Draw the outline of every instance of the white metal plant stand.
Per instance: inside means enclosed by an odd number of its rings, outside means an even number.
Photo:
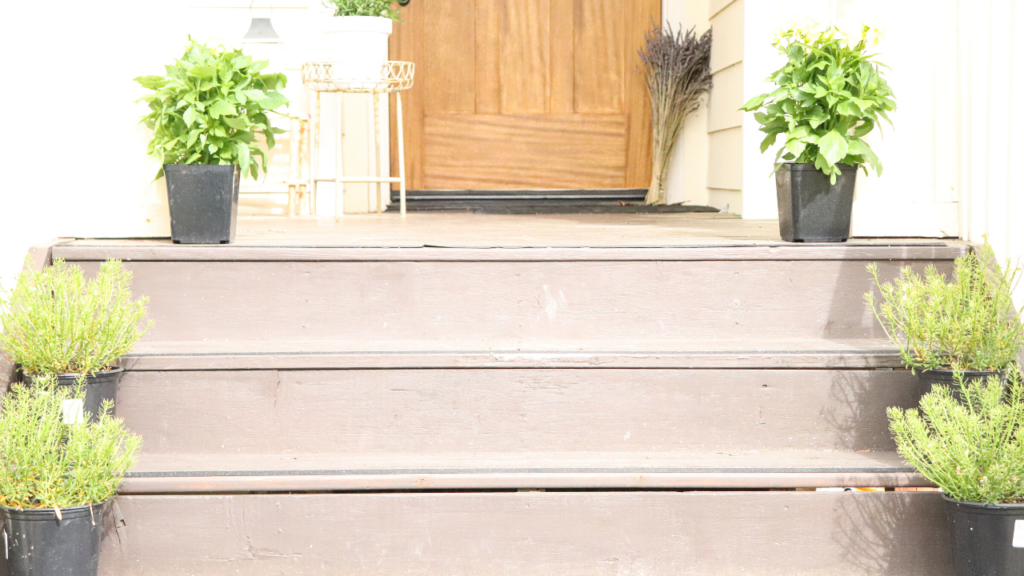
[[[406,186],[404,156],[403,118],[401,92],[413,87],[414,63],[410,62],[389,61],[382,65],[379,77],[369,78],[357,78],[345,77],[333,71],[343,67],[339,63],[327,62],[307,62],[302,66],[303,85],[314,92],[316,98],[313,141],[311,154],[312,164],[310,176],[311,201],[315,207],[316,182],[335,182],[335,217],[344,215],[344,183],[364,183],[377,184],[377,212],[382,212],[384,190],[387,184],[398,183],[400,187],[400,215],[406,215]],[[342,100],[340,93],[362,93],[373,94],[374,135],[371,156],[375,174],[365,177],[345,177],[343,170],[342,137]],[[320,94],[324,92],[339,93],[337,98],[335,141],[336,153],[334,178],[317,178],[320,123]],[[380,94],[396,93],[397,106],[396,110],[398,149],[398,175],[381,176],[381,166]]]

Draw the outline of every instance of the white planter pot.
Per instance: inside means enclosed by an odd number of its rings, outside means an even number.
[[[383,65],[388,61],[388,41],[393,29],[393,20],[383,17],[361,16],[333,17],[325,32],[328,57],[333,63],[332,76],[339,80],[380,80]]]

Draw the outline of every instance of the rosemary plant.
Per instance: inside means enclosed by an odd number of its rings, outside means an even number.
[[[664,190],[670,159],[687,117],[699,108],[701,100],[712,88],[710,61],[712,36],[710,29],[698,38],[694,30],[673,32],[671,25],[666,28],[656,26],[645,35],[646,47],[639,54],[645,74],[652,105],[653,154],[652,182],[646,198],[646,204],[664,204],[666,200]]]
[[[391,0],[323,0],[323,4],[334,11],[334,16],[374,16],[388,18],[399,22],[399,10],[392,8],[394,2]]]
[[[142,323],[146,313],[147,298],[132,299],[130,287],[132,277],[119,260],[110,260],[102,264],[96,278],[87,281],[79,267],[55,259],[52,266],[34,272],[26,267],[12,292],[0,294],[0,345],[10,360],[19,364],[26,373],[70,373],[89,374],[115,367],[118,359],[127,352],[153,323]]]
[[[1016,361],[1024,334],[1018,313],[1014,311],[1012,295],[1020,277],[1021,269],[1010,264],[993,278],[987,263],[995,261],[992,249],[986,242],[980,253],[969,253],[955,260],[953,281],[949,282],[934,266],[927,266],[922,277],[907,266],[893,282],[880,282],[877,264],[867,266],[881,295],[878,299],[870,292],[864,296],[891,341],[899,347],[904,364],[913,370],[928,370],[949,368],[956,364],[966,370],[1001,370]]]
[[[134,463],[136,454],[141,444],[141,438],[126,429],[122,420],[109,415],[113,405],[108,402],[99,418],[94,422],[73,417],[65,408],[70,403],[83,398],[82,392],[66,386],[56,386],[56,377],[48,376],[40,379],[31,387],[16,383],[3,398],[0,416],[0,505],[18,509],[51,508],[60,509],[104,502],[114,495],[125,473]]]
[[[1008,389],[999,377],[991,376],[987,380],[964,379],[962,373],[955,374],[955,384],[960,390],[962,401],[958,401],[949,387],[939,384],[921,399],[919,409],[901,409],[893,406],[887,410],[891,429],[899,451],[914,468],[945,491],[950,498],[962,501],[990,504],[1024,503],[1024,391],[1020,369],[1011,370]]]

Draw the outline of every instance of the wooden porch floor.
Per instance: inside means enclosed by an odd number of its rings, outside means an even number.
[[[404,218],[396,214],[362,214],[333,218],[239,217],[235,247],[283,246],[324,247],[372,247],[527,248],[545,247],[576,248],[742,246],[798,245],[782,242],[776,220],[744,220],[732,215],[707,213],[661,214],[503,215],[482,215],[458,212],[444,213],[410,213]],[[934,239],[852,239],[846,245],[911,244],[945,244]],[[88,240],[89,245],[98,242],[123,244],[124,240],[104,241]],[[165,239],[150,242],[167,243]]]
[[[291,219],[275,218],[239,218],[236,244],[261,244],[273,239],[273,243],[366,247],[417,247],[422,246],[464,248],[509,247],[662,247],[710,244],[756,243],[780,241],[776,221],[750,221],[723,214],[665,214],[513,215],[482,215],[463,212],[443,213],[411,213],[404,217],[394,214],[371,214],[347,215],[342,218]]]

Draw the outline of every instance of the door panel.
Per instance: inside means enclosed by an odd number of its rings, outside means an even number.
[[[458,189],[546,189],[623,188],[627,139],[627,123],[625,115],[451,115],[427,117],[425,121],[424,183],[427,189],[443,190]]]
[[[405,106],[406,166],[410,189],[520,189],[643,188],[650,183],[650,109],[637,55],[652,21],[660,21],[660,0],[419,0],[406,7],[392,37],[391,58],[416,62],[416,87],[402,95]]]

